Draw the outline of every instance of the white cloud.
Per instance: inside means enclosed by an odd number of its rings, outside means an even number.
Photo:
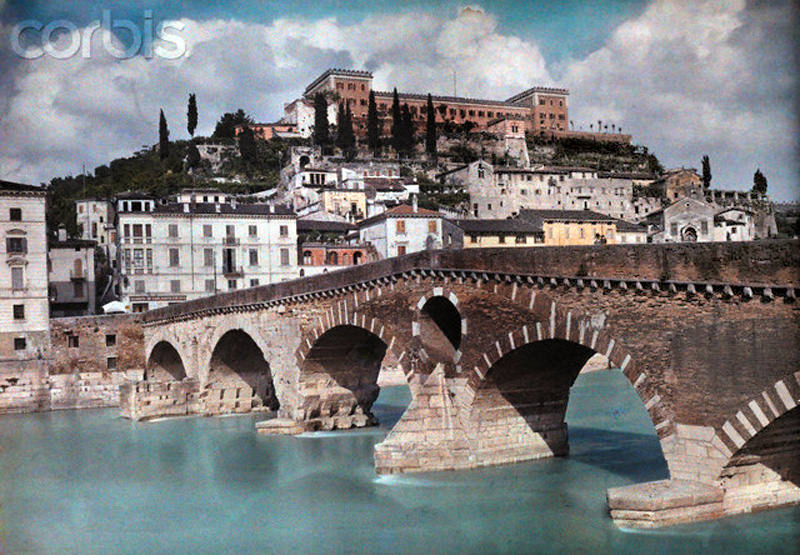
[[[741,0],[725,3],[654,2],[642,15],[621,25],[598,52],[566,64],[562,77],[554,80],[535,41],[502,33],[494,16],[474,6],[455,14],[408,13],[371,16],[349,26],[333,18],[310,20],[301,18],[279,19],[268,25],[222,20],[181,20],[190,53],[175,61],[137,58],[121,61],[105,55],[98,44],[92,58],[15,60],[0,87],[0,132],[4,149],[0,153],[0,178],[37,182],[78,171],[84,159],[90,168],[157,141],[158,110],[164,108],[173,138],[185,137],[186,98],[191,91],[197,93],[200,112],[199,134],[209,134],[220,113],[242,107],[262,121],[281,117],[283,103],[295,98],[311,80],[328,67],[366,68],[374,72],[376,88],[451,94],[455,71],[460,95],[503,98],[535,84],[568,86],[571,90],[571,118],[577,121],[603,120],[619,124],[671,164],[696,164],[703,152],[711,155],[716,183],[746,188],[757,163],[766,171],[772,192],[783,182],[785,197],[797,194],[789,188],[796,183],[794,96],[796,77],[781,58],[791,46],[786,7],[763,6],[746,9]],[[9,59],[0,45],[0,60]]]

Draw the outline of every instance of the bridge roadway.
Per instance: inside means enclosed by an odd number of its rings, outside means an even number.
[[[800,251],[798,241],[460,250],[423,252],[293,281],[222,294],[151,311],[145,315],[146,379],[122,388],[122,414],[137,419],[180,414],[215,414],[274,409],[279,417],[258,425],[261,433],[293,433],[316,429],[344,429],[376,423],[370,409],[378,394],[377,377],[382,365],[403,369],[412,393],[412,404],[375,453],[376,471],[386,473],[470,468],[568,454],[568,432],[564,417],[571,386],[588,358],[600,352],[625,373],[651,419],[670,472],[670,480],[609,490],[608,499],[612,518],[623,526],[657,526],[800,502],[800,317],[795,299],[800,285]]]

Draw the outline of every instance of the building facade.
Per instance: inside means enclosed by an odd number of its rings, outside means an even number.
[[[286,207],[261,204],[239,204],[235,199],[228,203],[172,203],[154,206],[152,211],[120,212],[118,220],[121,243],[121,265],[124,276],[123,295],[129,298],[134,311],[141,311],[218,293],[298,278],[296,216]]]
[[[84,316],[96,313],[95,249],[97,242],[87,240],[67,240],[65,230],[61,228],[58,239],[49,242],[48,255],[48,274],[49,282],[48,291],[51,317]]]
[[[522,210],[519,215],[520,220],[526,220],[541,227],[545,245],[550,246],[612,244],[617,243],[616,220],[609,216],[588,210]]]
[[[444,230],[444,219],[440,213],[425,209],[407,205],[401,205],[358,223],[359,238],[360,242],[368,242],[372,244],[381,258],[388,258],[425,250],[439,249],[447,246],[449,242],[442,239],[446,234]]]
[[[112,264],[116,259],[116,243],[117,243],[114,204],[104,199],[82,199],[76,201],[76,218],[80,231],[80,239],[88,241],[95,241],[104,252],[107,258]]]
[[[37,187],[0,180],[0,232],[3,236],[0,254],[4,260],[0,270],[0,371],[12,370],[35,365],[49,352],[49,324],[46,221],[46,191]]]

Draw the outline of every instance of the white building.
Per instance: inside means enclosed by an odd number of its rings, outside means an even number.
[[[730,207],[732,208],[726,208],[716,213],[714,217],[714,241],[750,241],[756,239],[756,230],[754,214],[752,211],[742,208]]]
[[[297,255],[296,216],[286,207],[261,204],[241,204],[234,198],[228,203],[176,203],[153,205],[150,211],[120,211],[118,216],[124,296],[129,298],[133,311],[141,311],[223,292],[288,280],[298,277]]]
[[[376,216],[366,219],[358,224],[360,242],[368,242],[372,244],[383,259],[424,250],[439,249],[443,247],[444,220],[441,214],[433,211],[403,204],[388,210]]]
[[[285,105],[283,122],[296,125],[297,133],[304,138],[309,138],[313,133],[315,121],[315,112],[313,99],[299,98]],[[331,125],[335,124],[337,120],[338,107],[337,103],[333,102],[328,105],[328,120]]]
[[[0,180],[0,232],[3,236],[0,255],[3,259],[0,269],[0,371],[18,369],[44,357],[49,349],[49,313],[47,291],[46,193],[42,188]]]
[[[96,241],[78,239],[70,240],[66,238],[66,231],[62,226],[57,240],[48,242],[48,276],[49,282],[48,293],[52,317],[78,316],[94,314],[96,309],[95,297],[96,287],[94,255],[95,254]]]
[[[76,218],[80,231],[80,239],[95,241],[104,251],[109,261],[116,261],[116,238],[115,215],[113,203],[103,199],[82,199],[76,201]]]
[[[676,242],[707,242],[714,241],[714,224],[715,206],[697,198],[686,197],[678,200],[662,210],[650,214],[647,219],[649,237],[651,242],[657,243]]]

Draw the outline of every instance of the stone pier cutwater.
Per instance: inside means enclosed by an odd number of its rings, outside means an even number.
[[[651,527],[800,503],[800,318],[795,301],[800,273],[800,250],[796,241],[773,242],[502,249],[424,252],[295,281],[228,293],[152,311],[145,316],[146,379],[122,389],[123,415],[143,419],[167,415],[273,411],[278,417],[258,424],[259,433],[297,433],[318,429],[346,429],[376,424],[370,408],[378,396],[377,375],[383,365],[402,371],[412,392],[411,404],[383,442],[374,447],[378,473],[463,469],[567,455],[569,448],[565,413],[572,384],[589,359],[599,354],[622,371],[640,398],[659,438],[670,475],[669,480],[608,490],[610,516],[622,526]]]

